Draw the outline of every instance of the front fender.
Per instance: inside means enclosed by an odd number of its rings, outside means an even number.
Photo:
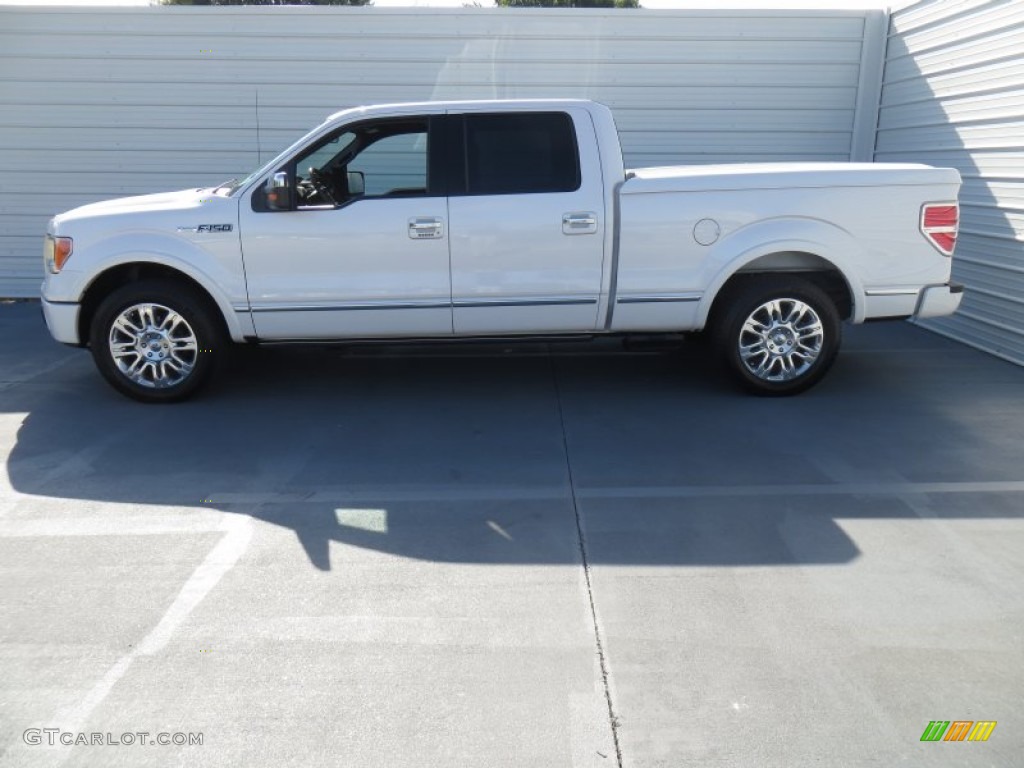
[[[864,263],[864,255],[861,247],[850,233],[835,225],[819,219],[800,217],[780,217],[762,221],[743,227],[728,235],[713,246],[705,261],[703,285],[707,286],[698,307],[698,321],[701,328],[706,324],[714,300],[727,281],[741,269],[762,257],[783,252],[795,252],[811,254],[828,263],[842,275],[850,289],[852,306],[851,322],[862,323],[864,315],[864,289],[856,265]]]
[[[232,339],[240,342],[245,336],[253,334],[250,315],[235,311],[247,306],[244,275],[241,269],[237,233],[226,233],[215,240],[211,237],[201,248],[185,239],[166,235],[151,235],[142,240],[137,236],[119,235],[91,245],[92,267],[89,272],[89,279],[80,289],[79,295],[84,295],[90,286],[104,273],[119,266],[137,263],[158,265],[178,271],[192,279],[208,293],[219,309]],[[247,328],[245,321],[250,320]]]

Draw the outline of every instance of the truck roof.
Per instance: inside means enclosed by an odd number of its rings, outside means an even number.
[[[428,113],[439,113],[449,109],[466,109],[474,111],[491,108],[502,110],[516,111],[538,109],[549,109],[556,107],[581,106],[591,108],[596,106],[605,107],[597,102],[584,99],[564,99],[503,99],[481,100],[446,100],[415,102],[399,102],[395,103],[352,107],[332,113],[326,118],[328,122],[357,115],[384,115],[394,113],[423,112]]]

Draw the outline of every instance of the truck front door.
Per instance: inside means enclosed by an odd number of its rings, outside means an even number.
[[[283,169],[292,180],[296,201],[290,210],[268,210],[265,188],[255,189],[251,201],[241,200],[240,227],[250,305],[256,332],[261,339],[294,339],[431,336],[452,335],[447,203],[440,173],[432,173],[434,126],[441,117],[420,116],[368,120],[340,128],[301,153]]]

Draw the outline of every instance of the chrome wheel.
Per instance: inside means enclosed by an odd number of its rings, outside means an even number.
[[[738,339],[739,357],[744,367],[758,379],[771,382],[785,382],[797,379],[808,371],[821,354],[826,339],[821,319],[811,306],[797,299],[780,298],[766,301],[751,312],[742,325]]]
[[[111,324],[108,337],[108,346],[111,358],[122,375],[137,385],[152,389],[172,388],[184,381],[195,368],[199,353],[197,338],[189,323],[176,311],[160,304],[152,303],[139,303],[126,308],[118,314]]]

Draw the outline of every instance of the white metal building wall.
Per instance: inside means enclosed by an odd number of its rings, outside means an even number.
[[[50,215],[87,202],[123,195],[211,184],[249,172],[336,109],[359,104],[404,100],[513,97],[590,97],[614,108],[629,165],[757,160],[830,159],[870,156],[886,18],[881,10],[782,11],[758,10],[613,11],[500,9],[212,8],[0,8],[0,245],[0,296],[35,296],[41,274],[41,234]]]
[[[875,155],[877,161],[913,161],[958,168],[963,176],[961,231],[954,261],[954,277],[968,287],[961,308],[955,316],[925,323],[929,328],[1024,365],[1024,3],[1019,0],[926,0],[892,14],[887,52]]]

